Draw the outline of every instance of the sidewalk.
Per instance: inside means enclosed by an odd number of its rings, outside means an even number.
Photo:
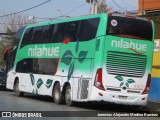
[[[157,100],[148,100],[147,109],[149,109],[150,113],[158,113],[160,116],[160,100],[156,101]]]

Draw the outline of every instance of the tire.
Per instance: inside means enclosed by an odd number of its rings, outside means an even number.
[[[53,96],[52,94],[54,102],[54,103],[59,104],[65,103],[64,102],[64,95],[63,97],[61,90],[60,89],[60,85],[61,84],[57,83],[56,84],[53,91]]]
[[[72,102],[71,92],[71,88],[69,84],[66,88],[65,93],[65,101],[66,105],[71,106],[75,105],[74,104],[73,100]]]
[[[15,85],[14,86],[14,90],[16,94],[16,96],[21,97],[24,95],[24,92],[19,91],[19,81],[16,81]]]

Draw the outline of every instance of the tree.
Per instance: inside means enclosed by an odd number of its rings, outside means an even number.
[[[9,16],[3,17],[2,17],[0,21],[1,21],[1,24],[0,28],[4,29],[5,31],[2,32],[7,34],[5,35],[1,35],[0,33],[0,50],[1,48],[0,55],[0,69],[3,66],[5,66],[5,61],[3,59],[3,54],[6,49],[10,46],[11,46],[12,42],[14,38],[14,34],[11,33],[14,33],[19,29],[22,27],[32,23],[36,22],[36,20],[33,16],[32,19],[28,19],[31,18],[30,16],[21,14],[14,14]],[[0,32],[1,34],[1,30]]]
[[[106,1],[107,0],[98,0],[98,7],[97,12],[100,13],[106,13],[111,12],[112,8],[107,6]]]

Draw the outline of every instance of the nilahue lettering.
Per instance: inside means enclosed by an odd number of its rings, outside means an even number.
[[[29,48],[28,51],[28,56],[33,56],[37,57],[44,56],[55,56],[55,57],[59,56],[59,47],[46,47],[44,44],[43,47],[37,47],[37,46],[36,44],[34,48]]]
[[[113,47],[120,48],[132,48],[132,49],[146,51],[147,47],[147,46],[148,45],[144,44],[135,43],[131,40],[127,42],[122,39],[120,40],[112,40],[111,46]]]

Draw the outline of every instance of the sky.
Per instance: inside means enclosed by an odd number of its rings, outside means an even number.
[[[66,15],[72,17],[79,16],[87,14],[90,14],[90,4],[86,3],[86,0],[51,0],[51,1],[45,4],[33,9],[27,11],[22,13],[22,14],[30,16],[32,16],[40,18],[54,18],[61,15]],[[5,14],[9,14],[15,12],[16,12],[27,9],[47,1],[48,0],[0,0],[0,16],[4,15]],[[122,11],[133,11],[138,9],[138,0],[106,0],[107,5],[112,8],[112,10],[124,12]]]

